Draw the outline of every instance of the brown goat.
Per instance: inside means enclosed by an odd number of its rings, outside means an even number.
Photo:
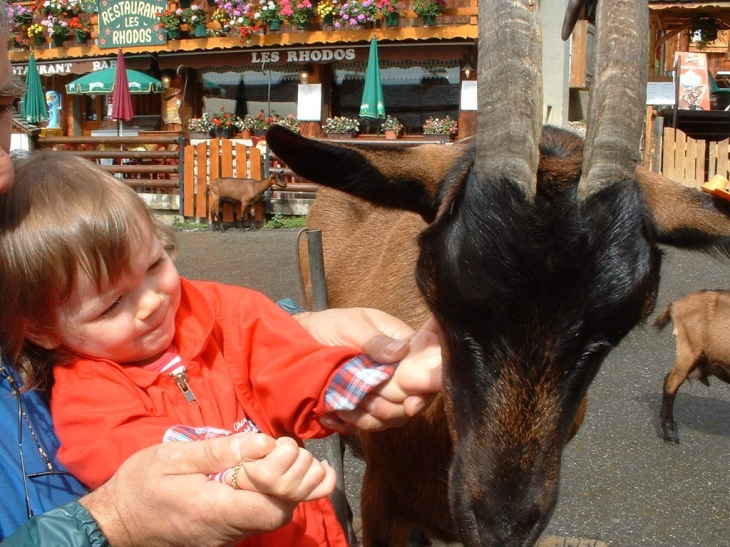
[[[655,326],[661,330],[671,321],[673,325],[673,334],[676,340],[676,361],[672,370],[665,376],[663,388],[660,421],[664,442],[679,443],[678,429],[673,417],[673,408],[676,395],[681,385],[689,378],[691,382],[697,380],[709,386],[708,377],[713,376],[730,384],[730,343],[727,339],[730,326],[730,291],[717,291],[704,290],[691,293],[681,299],[671,303],[655,322]]]
[[[360,436],[366,467],[362,490],[363,546],[402,547],[414,524],[435,539],[461,542],[467,547],[524,547],[534,544],[549,521],[557,501],[562,450],[579,423],[586,393],[607,354],[652,310],[659,281],[662,244],[730,253],[730,205],[722,200],[675,183],[637,167],[644,118],[648,21],[647,2],[604,0],[598,3],[594,70],[585,146],[577,135],[542,125],[539,4],[531,0],[484,0],[479,2],[478,131],[475,139],[449,146],[338,145],[304,138],[279,126],[269,129],[266,140],[274,153],[300,176],[322,185],[307,224],[322,231],[329,305],[378,307],[418,326],[431,314],[439,324],[444,362],[443,394],[424,412],[400,428]]]
[[[286,188],[287,185],[280,172],[272,170],[268,177],[262,180],[220,177],[212,181],[208,187],[214,199],[211,208],[211,229],[223,231],[222,224],[222,210],[224,202],[240,205],[240,230],[243,231],[245,219],[251,216],[250,211],[251,206],[261,199],[264,192],[272,186],[281,189]],[[255,229],[255,223],[251,221],[252,229]]]

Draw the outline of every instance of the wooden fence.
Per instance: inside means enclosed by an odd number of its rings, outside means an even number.
[[[644,165],[653,171],[661,174],[670,179],[690,187],[699,187],[715,175],[718,174],[730,179],[730,138],[722,141],[709,141],[692,139],[680,130],[663,127],[663,118],[659,116],[652,116],[651,111],[647,117],[647,121],[644,154]]]

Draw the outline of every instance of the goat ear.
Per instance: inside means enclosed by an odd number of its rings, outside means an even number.
[[[637,167],[637,182],[641,188],[650,218],[650,226],[656,239],[660,243],[682,248],[720,252],[730,256],[730,203],[720,198],[711,196],[695,188],[686,187],[641,167]]]
[[[395,147],[381,144],[367,145],[335,145],[302,137],[281,126],[272,126],[267,133],[267,142],[273,152],[280,158],[297,174],[313,182],[339,190],[382,206],[412,211],[420,215],[429,223],[434,219],[438,208],[440,185],[449,183],[455,177],[463,177],[468,167],[454,168],[469,158],[466,146],[425,145],[412,147]]]

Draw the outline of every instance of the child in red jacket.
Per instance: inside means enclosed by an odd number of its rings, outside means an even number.
[[[324,346],[314,340],[295,320],[264,296],[249,289],[180,278],[164,244],[171,242],[139,197],[127,186],[84,159],[43,152],[17,165],[15,188],[0,199],[0,244],[4,250],[0,278],[4,291],[0,307],[13,322],[0,319],[1,343],[10,356],[24,364],[29,383],[37,385],[52,368],[54,379],[51,401],[52,416],[62,445],[58,457],[72,473],[93,489],[106,481],[129,455],[162,439],[197,438],[232,432],[260,432],[277,440],[260,460],[242,463],[232,470],[221,470],[220,478],[237,488],[249,488],[300,503],[290,525],[250,540],[245,545],[348,545],[326,496],[334,486],[334,471],[325,463],[315,461],[302,447],[302,440],[323,437],[333,432],[321,422],[334,419],[336,411],[354,410],[374,389],[399,405],[408,397],[399,379],[404,375],[429,374],[441,357],[432,332],[414,337],[409,355],[398,364],[378,365],[354,348]]]

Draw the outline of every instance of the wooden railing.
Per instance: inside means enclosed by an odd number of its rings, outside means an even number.
[[[180,172],[184,137],[166,136],[131,137],[43,137],[37,139],[37,148],[41,149],[50,148],[58,151],[69,152],[81,157],[97,161],[102,169],[114,174],[121,174],[125,183],[136,188],[178,189],[180,185]]]
[[[38,137],[35,143],[36,149],[52,149],[63,152],[67,152],[97,162],[101,168],[121,178],[126,184],[135,189],[152,208],[157,209],[181,211],[182,152],[185,139],[179,135],[162,136],[116,137]]]

